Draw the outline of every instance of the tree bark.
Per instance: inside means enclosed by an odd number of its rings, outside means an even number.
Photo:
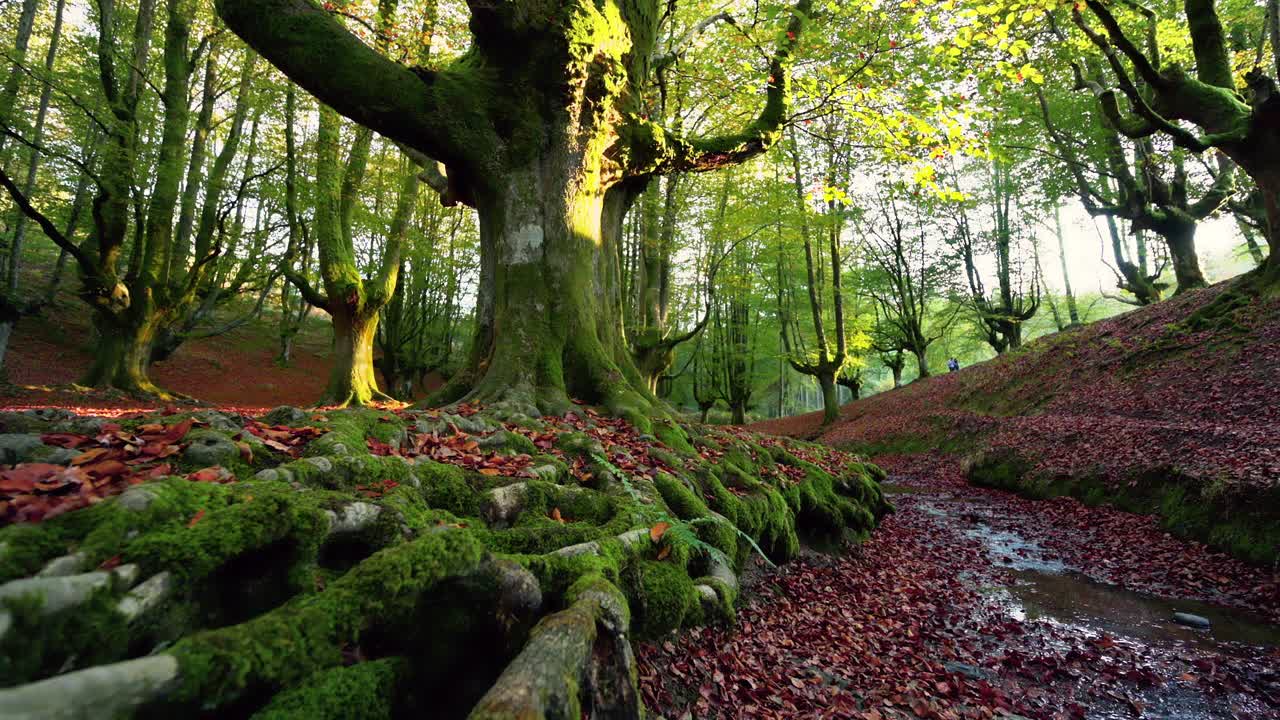
[[[828,425],[836,421],[839,416],[839,406],[838,387],[835,381],[834,372],[822,372],[817,375],[819,387],[821,391],[823,403],[823,425]]]
[[[813,1],[798,0],[770,62],[763,109],[743,130],[722,136],[688,139],[655,126],[642,106],[663,14],[657,0],[470,2],[472,50],[465,58],[441,70],[408,67],[384,57],[343,28],[338,20],[306,0],[217,0],[218,11],[229,27],[290,77],[340,113],[447,166],[448,184],[442,199],[476,206],[481,224],[481,278],[476,311],[476,331],[468,366],[436,399],[513,403],[525,409],[564,410],[572,397],[598,404],[647,426],[655,401],[623,343],[617,238],[603,230],[606,194],[626,181],[655,175],[719,169],[758,155],[775,142],[789,104],[791,60]]]
[[[373,358],[373,346],[378,324],[378,313],[352,311],[344,307],[332,311],[334,335],[334,359],[323,403],[342,406],[353,405],[366,405],[375,400],[390,399],[378,389]]]
[[[1207,287],[1207,283],[1200,267],[1195,246],[1196,225],[1179,223],[1161,233],[1169,249],[1177,284],[1175,295],[1191,290]]]
[[[917,361],[918,369],[918,378],[924,378],[931,377],[931,373],[928,365],[927,356],[927,352],[924,350],[913,350],[913,353]]]

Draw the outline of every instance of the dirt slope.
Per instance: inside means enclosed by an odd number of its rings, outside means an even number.
[[[821,429],[819,413],[756,424],[753,430],[820,439],[825,443],[878,455],[943,450],[963,457],[970,480],[1041,495],[1071,494],[1093,502],[1108,500],[1130,510],[1159,513],[1174,532],[1209,542],[1250,561],[1274,564],[1280,539],[1280,300],[1254,301],[1212,322],[1186,322],[1196,311],[1231,288],[1226,283],[1084,327],[1042,338],[1017,353],[846,405],[837,424]]]
[[[309,406],[321,396],[330,366],[330,339],[327,316],[316,312],[295,342],[294,358],[290,368],[276,366],[278,317],[270,308],[262,317],[221,336],[189,341],[170,358],[153,366],[153,377],[161,387],[222,407],[254,412],[281,405]],[[15,329],[5,361],[6,385],[0,385],[0,408],[73,407],[87,413],[113,409],[154,408],[156,403],[139,402],[105,393],[87,393],[70,385],[80,379],[92,362],[90,315],[82,302],[68,296],[39,317],[22,320]],[[236,304],[221,323],[246,309]]]

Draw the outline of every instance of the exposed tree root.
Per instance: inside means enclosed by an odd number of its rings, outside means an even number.
[[[835,539],[865,535],[888,508],[866,465],[818,447],[655,421],[649,425],[658,440],[584,410],[564,419],[528,415],[508,402],[479,416],[401,414],[359,409],[324,413],[276,412],[273,417],[322,425],[290,458],[223,420],[199,431],[258,441],[251,466],[238,456],[227,459],[236,484],[193,482],[177,476],[137,485],[113,499],[32,525],[0,529],[0,686],[0,717],[168,717],[207,711],[272,718],[337,717],[337,709],[361,706],[377,717],[434,716],[488,718],[641,718],[631,636],[656,637],[687,625],[732,621],[739,565],[756,550],[781,563],[795,554],[801,534]],[[0,414],[0,429],[44,432],[73,427],[74,418]],[[408,457],[370,454],[365,446],[406,453]]]

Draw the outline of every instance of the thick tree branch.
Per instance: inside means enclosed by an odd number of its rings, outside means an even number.
[[[458,92],[443,92],[440,87],[451,87],[450,72],[416,72],[383,56],[344,28],[333,16],[308,0],[217,0],[217,11],[230,28],[255,50],[318,99],[354,121],[396,141],[403,142],[449,165],[476,151],[456,135],[461,124],[457,117],[474,109],[465,107],[470,94]],[[475,127],[468,127],[470,140],[473,145]]]
[[[80,265],[86,275],[97,276],[97,268],[92,258],[79,247],[68,239],[53,223],[50,219],[32,205],[29,200],[21,191],[6,172],[0,167],[0,186],[3,186],[20,210],[39,226],[44,233],[63,250],[69,253]]]
[[[629,156],[621,159],[629,176],[690,171],[699,172],[710,171],[739,164],[766,151],[780,138],[791,102],[791,82],[790,72],[796,50],[812,9],[813,0],[797,0],[785,30],[770,61],[765,103],[759,115],[741,131],[725,135],[690,139],[674,135],[650,121],[633,117],[630,124],[621,129],[623,151]]]

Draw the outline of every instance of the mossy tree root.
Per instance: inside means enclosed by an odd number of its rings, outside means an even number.
[[[630,620],[626,599],[616,587],[601,575],[589,575],[578,581],[569,591],[570,604],[568,608],[545,618],[535,627],[527,644],[469,715],[470,720],[517,720],[527,718],[546,720],[578,720],[584,717],[626,719],[643,717],[635,661],[627,635]]]
[[[833,463],[822,448],[658,421],[648,458],[631,455],[630,461],[667,468],[653,476],[624,472],[628,460],[587,432],[559,432],[540,479],[490,476],[461,467],[364,453],[368,437],[403,448],[409,425],[429,433],[438,416],[402,417],[356,408],[310,419],[324,430],[291,461],[277,455],[250,480],[224,485],[169,478],[136,486],[117,498],[37,525],[0,530],[0,576],[15,581],[19,603],[0,598],[25,646],[0,639],[0,662],[21,662],[21,672],[0,672],[0,684],[37,681],[0,690],[0,717],[177,716],[205,710],[268,719],[337,717],[333,708],[359,707],[364,718],[413,717],[427,707],[443,718],[637,718],[642,716],[630,638],[658,638],[682,627],[733,619],[740,566],[753,551],[780,563],[796,555],[801,534],[839,541],[864,536],[888,508],[869,467],[842,457]],[[26,590],[49,581],[43,572],[88,575],[97,592],[44,614]],[[70,637],[100,628],[116,637],[109,651],[88,653]],[[510,431],[485,417],[467,418],[479,445]],[[248,604],[225,599],[257,583],[270,585]],[[90,570],[115,553],[126,563],[112,572]],[[567,462],[580,460],[586,476],[567,472]],[[67,624],[66,617],[88,617],[93,624]],[[48,645],[38,657],[26,645]]]

